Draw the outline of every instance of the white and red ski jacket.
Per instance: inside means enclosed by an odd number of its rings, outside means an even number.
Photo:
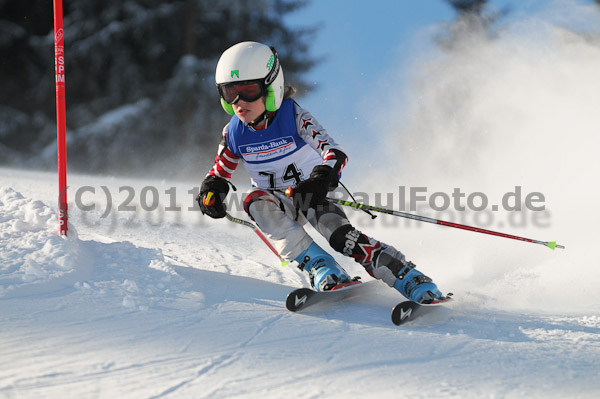
[[[282,190],[308,178],[314,166],[321,164],[330,166],[339,174],[347,162],[347,157],[342,147],[336,143],[328,133],[310,113],[301,107],[293,99],[286,99],[265,129],[255,130],[242,122],[234,115],[224,128],[215,163],[208,174],[230,180],[241,160],[251,177],[253,186],[265,189]]]

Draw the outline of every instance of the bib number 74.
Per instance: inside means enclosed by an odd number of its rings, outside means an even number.
[[[287,166],[284,171],[281,178],[283,183],[281,186],[286,187],[290,185],[295,185],[301,181],[302,181],[303,172],[293,163]],[[261,171],[259,175],[267,177],[269,182],[269,188],[274,189],[277,187],[276,182],[276,173]]]

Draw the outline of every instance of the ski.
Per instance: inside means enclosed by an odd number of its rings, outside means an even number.
[[[443,297],[430,304],[420,304],[416,302],[408,300],[399,303],[392,309],[391,318],[393,323],[398,326],[415,319],[419,316],[432,310],[439,306],[452,300],[451,295],[453,294],[449,294],[445,297]]]
[[[357,280],[350,283],[340,285],[333,288],[332,290],[320,292],[310,288],[299,288],[292,291],[287,295],[286,302],[286,308],[290,311],[295,312],[303,310],[311,306],[322,303],[325,304],[336,302],[355,296],[364,290],[370,283],[363,283]],[[452,294],[450,293],[446,296],[428,304],[421,304],[408,300],[398,303],[392,310],[391,316],[392,322],[396,325],[401,325],[418,317],[423,314],[427,313],[439,306],[451,301]]]
[[[301,288],[293,290],[287,295],[286,302],[286,306],[288,310],[295,312],[324,301],[331,302],[339,301],[354,295],[358,293],[361,286],[365,286],[368,284],[362,283],[358,279],[349,283],[339,285],[328,291],[319,292],[309,288]]]

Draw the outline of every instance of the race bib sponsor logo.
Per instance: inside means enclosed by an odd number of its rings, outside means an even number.
[[[292,152],[297,148],[297,146],[292,136],[287,136],[264,142],[249,144],[239,146],[239,150],[245,160],[251,162],[263,161],[277,158]]]

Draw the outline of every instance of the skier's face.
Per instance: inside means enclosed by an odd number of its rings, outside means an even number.
[[[232,106],[236,116],[244,123],[249,123],[253,121],[261,115],[266,110],[265,106],[264,97],[262,97],[254,101],[250,102],[240,99],[234,104]]]

